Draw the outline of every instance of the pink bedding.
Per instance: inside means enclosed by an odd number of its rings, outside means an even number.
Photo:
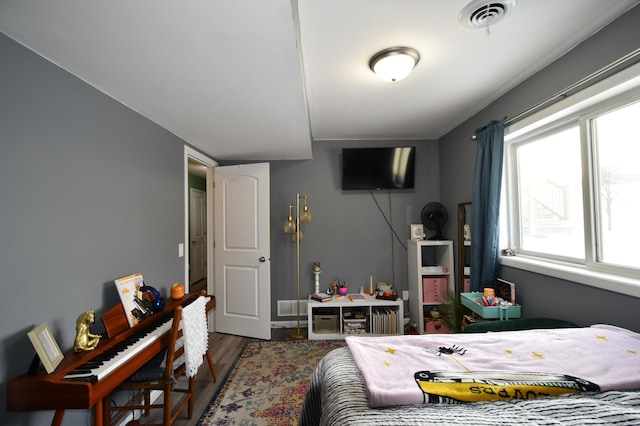
[[[346,340],[366,384],[370,407],[437,402],[469,402],[489,400],[524,399],[587,391],[608,390],[640,390],[640,334],[621,328],[605,325],[596,325],[591,327],[482,333],[376,337],[348,336]]]

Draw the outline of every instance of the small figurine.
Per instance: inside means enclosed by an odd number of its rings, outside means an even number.
[[[90,325],[95,321],[95,315],[93,310],[82,313],[77,319],[76,324],[76,336],[74,344],[74,352],[89,351],[95,349],[97,346],[101,337],[100,335],[92,334],[90,331]]]

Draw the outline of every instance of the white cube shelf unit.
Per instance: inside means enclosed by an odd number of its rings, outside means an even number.
[[[410,240],[407,245],[408,251],[409,307],[412,317],[420,334],[424,334],[427,329],[432,332],[447,332],[449,327],[442,327],[441,321],[436,318],[431,318],[429,312],[445,301],[447,292],[455,293],[455,281],[453,247],[453,241],[431,240]],[[431,328],[433,322],[436,326]]]
[[[307,305],[308,313],[308,340],[329,340],[342,339],[347,335],[387,335],[404,334],[404,315],[402,299],[392,300],[377,299],[375,296],[365,295],[363,300],[351,300],[348,295],[341,298],[334,297],[331,301],[323,302],[316,301],[309,298]],[[359,315],[353,315],[353,313],[363,313],[364,319]]]

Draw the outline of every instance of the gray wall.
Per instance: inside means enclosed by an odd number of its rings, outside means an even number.
[[[46,321],[64,351],[72,346],[77,315],[94,308],[98,317],[118,301],[112,279],[135,272],[143,272],[147,282],[165,292],[170,283],[183,280],[184,260],[177,257],[177,244],[183,240],[183,141],[0,34],[0,238],[1,306],[0,313],[0,423],[8,425],[49,425],[52,413],[6,413],[6,381],[26,371],[35,353],[25,334],[38,323]],[[314,142],[314,160],[271,163],[272,261],[272,307],[275,320],[291,319],[275,317],[277,299],[295,299],[295,247],[281,231],[288,209],[297,192],[308,195],[314,222],[306,226],[301,258],[303,295],[313,290],[312,261],[321,261],[323,289],[336,274],[358,287],[372,274],[375,280],[395,281],[400,291],[406,288],[406,252],[393,237],[369,193],[344,192],[339,189],[339,153],[342,146],[406,145],[406,141],[364,142]],[[474,129],[494,119],[513,115],[639,46],[640,8],[636,8],[579,47],[449,133],[440,141],[416,141],[418,167],[416,190],[391,193],[393,227],[406,245],[410,223],[419,223],[420,209],[429,201],[444,201],[452,218],[444,233],[452,239],[456,234],[455,217],[457,202],[470,200],[475,147],[469,139]],[[581,323],[608,322],[640,331],[632,316],[640,307],[638,299],[505,267],[501,275],[517,282],[525,316],[548,315]],[[64,425],[91,424],[87,411],[67,412]],[[376,198],[387,215],[390,207],[387,192],[376,192]],[[94,331],[102,331],[98,320]]]
[[[348,281],[356,293],[361,285],[367,285],[370,274],[375,281],[394,282],[399,291],[408,288],[406,242],[410,237],[410,223],[420,223],[420,211],[426,203],[439,200],[438,146],[436,141],[319,141],[313,143],[313,160],[295,162],[285,161],[271,162],[271,237],[272,319],[284,322],[293,318],[277,316],[277,300],[296,299],[296,257],[295,246],[289,235],[282,233],[288,213],[288,206],[295,203],[296,193],[307,194],[313,223],[303,225],[304,238],[301,247],[301,294],[304,299],[314,288],[313,261],[321,262],[321,289],[326,290],[335,276]],[[356,147],[397,146],[416,146],[416,167],[415,186],[414,190],[373,191],[374,196],[399,238],[395,238],[369,191],[342,191],[340,179],[341,150],[343,146]]]
[[[604,66],[640,47],[640,7],[635,7],[610,25],[490,105],[440,139],[440,177],[442,198],[450,212],[457,208],[457,203],[471,200],[472,177],[476,152],[475,143],[469,139],[475,130],[491,121],[514,116]],[[640,324],[636,314],[640,308],[640,299],[546,276],[502,266],[500,274],[503,278],[514,281],[517,285],[518,302],[522,304],[523,315],[529,317],[544,316],[568,320],[584,325],[596,323],[609,323],[640,331]],[[457,230],[457,223],[452,224]]]
[[[26,333],[41,321],[47,323],[63,351],[72,348],[77,315],[94,308],[97,320],[92,331],[104,331],[99,319],[104,311],[119,302],[113,279],[141,271],[147,283],[165,291],[172,282],[183,280],[184,262],[178,256],[177,244],[184,239],[183,141],[4,36],[0,35],[0,201],[0,289],[0,376],[3,385],[0,392],[0,423],[4,425],[51,424],[52,412],[6,413],[6,380],[26,372],[35,353]],[[69,411],[65,416],[65,425],[89,424],[87,411]]]

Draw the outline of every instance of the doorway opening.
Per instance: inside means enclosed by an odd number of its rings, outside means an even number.
[[[184,249],[185,259],[185,274],[184,281],[189,292],[205,290],[209,294],[214,294],[213,275],[214,264],[213,259],[214,252],[213,247],[214,236],[213,229],[213,168],[218,165],[214,160],[190,148],[185,146],[185,245]]]

